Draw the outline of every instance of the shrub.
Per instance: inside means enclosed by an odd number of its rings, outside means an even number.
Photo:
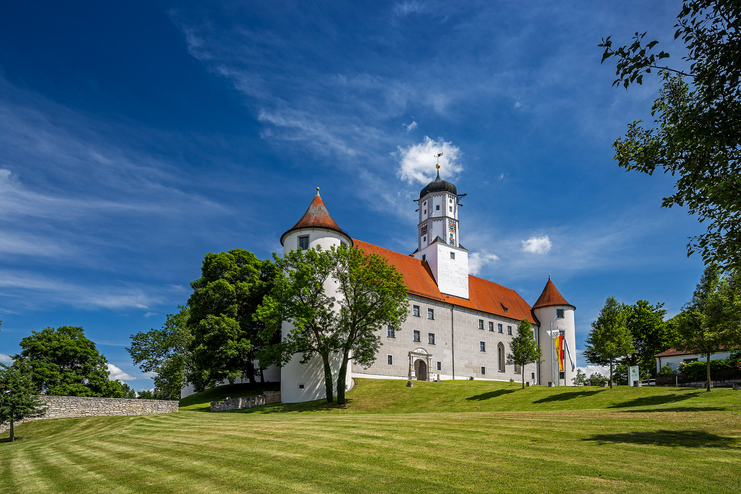
[[[702,381],[706,380],[707,367],[707,361],[697,361],[695,362],[690,362],[681,364],[678,367],[682,374],[686,376],[689,381]],[[710,360],[710,367],[711,379],[715,373],[720,373],[730,368],[726,360]]]
[[[668,364],[662,367],[659,373],[659,375],[664,376],[672,376],[676,374],[676,372],[671,368],[672,367]]]

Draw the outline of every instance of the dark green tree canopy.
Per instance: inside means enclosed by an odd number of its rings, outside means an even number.
[[[188,325],[189,311],[188,307],[181,306],[176,314],[168,314],[164,325],[159,329],[152,329],[147,332],[141,332],[131,336],[131,345],[127,350],[135,364],[140,366],[141,371],[155,373],[154,382],[155,387],[154,396],[165,399],[179,399],[181,390],[187,382],[186,377],[190,367],[190,354],[188,346],[192,338]]]
[[[202,266],[202,277],[191,283],[194,292],[188,301],[189,311],[188,325],[191,337],[187,348],[190,353],[191,363],[188,379],[198,391],[224,380],[234,381],[243,375],[247,375],[251,382],[255,382],[255,360],[260,361],[261,366],[270,365],[270,353],[268,347],[279,337],[274,328],[269,328],[262,322],[254,318],[255,312],[266,294],[270,292],[275,274],[275,268],[271,261],[260,261],[250,252],[240,249],[234,249],[226,252],[206,254]]]
[[[612,295],[606,301],[605,305],[601,310],[597,320],[592,323],[592,329],[587,339],[584,354],[587,361],[594,364],[610,366],[610,387],[612,387],[613,375],[613,368],[616,361],[634,352],[633,339],[631,334],[626,325],[626,314],[623,307]]]
[[[685,0],[678,16],[675,38],[683,41],[687,51],[684,58],[690,68],[671,68],[661,63],[670,55],[664,52],[652,53],[658,41],[644,42],[645,33],[636,35],[632,44],[614,48],[610,36],[599,45],[604,48],[602,62],[615,56],[617,63],[615,85],[629,86],[634,83],[641,84],[645,74],[658,71],[663,80],[663,86],[652,108],[655,126],[644,127],[640,120],[630,123],[625,137],[614,141],[615,157],[620,167],[652,175],[658,168],[677,177],[674,194],[663,199],[663,207],[684,206],[708,227],[704,234],[689,239],[688,255],[699,251],[706,263],[714,262],[724,267],[741,266],[741,89],[738,84],[741,73],[741,3],[736,0]]]
[[[39,398],[38,390],[32,379],[31,372],[27,365],[20,363],[16,361],[11,367],[0,363],[0,424],[10,422],[10,441],[14,442],[14,424],[26,418],[42,416],[47,410]]]
[[[707,390],[711,390],[710,356],[717,352],[741,347],[741,271],[733,269],[723,274],[717,265],[711,264],[706,267],[700,282],[697,286],[692,299],[675,319],[679,339],[676,345],[678,349],[700,354],[706,356]]]
[[[20,343],[21,353],[12,357],[17,361],[30,367],[32,375],[32,380],[37,390],[52,395],[122,397],[124,393],[120,382],[109,380],[106,358],[98,352],[94,342],[85,337],[82,327],[63,326],[58,328],[45,328],[38,332],[32,330],[31,335],[22,339]]]
[[[656,367],[654,355],[671,347],[677,342],[677,335],[673,325],[668,324],[664,319],[666,313],[662,302],[654,305],[645,300],[638,300],[636,304],[623,306],[626,316],[626,324],[633,338],[635,352],[628,356],[629,365],[639,365],[641,375],[656,376]]]

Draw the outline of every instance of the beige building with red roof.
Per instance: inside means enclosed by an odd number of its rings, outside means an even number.
[[[325,250],[343,243],[386,258],[401,273],[408,288],[409,316],[398,333],[388,328],[379,328],[380,349],[375,362],[367,369],[354,364],[345,387],[352,387],[352,377],[419,380],[478,379],[504,381],[525,379],[527,383],[570,385],[574,375],[575,349],[574,306],[568,303],[549,278],[538,300],[531,306],[514,290],[469,274],[467,250],[461,244],[458,210],[461,197],[453,184],[440,179],[439,170],[437,178],[421,190],[419,200],[418,246],[412,254],[405,255],[353,238],[333,220],[319,193],[319,188],[304,216],[280,238],[285,251],[320,247]],[[283,402],[301,402],[324,398],[323,370],[319,359],[302,365],[299,354],[281,370],[281,393]],[[529,364],[523,369],[506,363],[509,343],[517,333],[518,324],[523,318],[531,322],[536,340],[544,351],[541,365]],[[563,334],[568,349],[563,369],[559,371],[552,338]],[[292,327],[287,321],[283,327],[284,335]]]

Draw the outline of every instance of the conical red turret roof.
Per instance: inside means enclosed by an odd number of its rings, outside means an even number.
[[[540,296],[536,302],[532,307],[533,310],[541,307],[556,306],[561,306],[561,305],[574,307],[573,305],[567,302],[554,285],[549,276],[549,278]]]
[[[333,219],[329,213],[319,193],[319,189],[317,186],[317,192],[309,207],[299,221],[290,229],[281,236],[281,244],[283,243],[283,239],[291,232],[298,229],[307,228],[317,228],[331,230],[344,234],[350,238],[348,234],[341,229]]]

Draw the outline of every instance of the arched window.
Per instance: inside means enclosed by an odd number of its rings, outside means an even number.
[[[504,345],[500,342],[498,345],[498,370],[501,372],[505,372],[505,360]]]

